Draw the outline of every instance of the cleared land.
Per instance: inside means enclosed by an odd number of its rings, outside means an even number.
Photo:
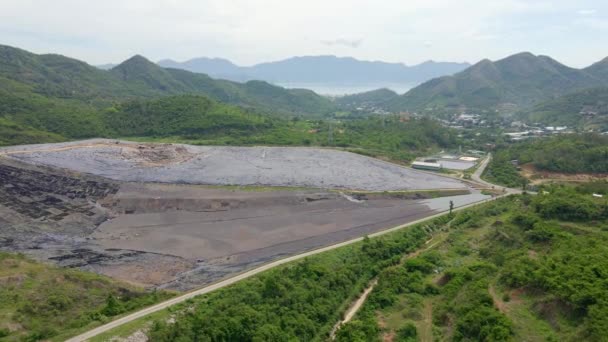
[[[38,259],[52,261],[62,266],[82,268],[143,285],[183,290],[194,288],[276,259],[344,241],[422,218],[447,209],[452,199],[457,207],[487,198],[456,180],[417,171],[354,154],[320,149],[294,148],[238,148],[202,147],[181,145],[120,143],[104,140],[84,142],[14,147],[0,151],[0,249],[25,253]],[[341,192],[321,188],[343,188],[363,190],[410,190],[405,192],[389,193]],[[291,186],[312,186],[316,188],[252,188],[252,184]],[[220,187],[185,184],[196,183],[241,185],[246,187]],[[429,189],[442,189],[433,193],[411,190],[420,188],[426,180]],[[434,198],[438,194],[452,197]]]
[[[58,167],[105,177],[119,181],[225,185],[256,185],[323,188],[377,191],[435,189],[461,189],[466,187],[462,183],[448,178],[421,172],[371,158],[351,153],[327,149],[283,147],[246,147],[200,146],[169,144],[143,144],[97,139],[70,143],[23,146],[17,146],[0,150],[0,154],[8,154],[12,158],[39,165]]]

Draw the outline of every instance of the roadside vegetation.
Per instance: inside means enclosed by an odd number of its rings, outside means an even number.
[[[199,340],[280,341],[290,340],[311,341],[327,340],[330,330],[373,278],[378,278],[378,283],[355,318],[338,329],[336,341],[405,341],[428,340],[487,341],[543,341],[602,340],[608,333],[608,323],[605,318],[608,313],[608,273],[608,204],[604,199],[592,197],[584,188],[569,186],[544,186],[540,195],[514,195],[423,223],[408,229],[314,256],[267,272],[176,306],[150,320],[139,321],[120,333],[124,336],[143,329],[153,341]]]
[[[374,239],[365,238],[362,242],[317,255],[268,271],[225,288],[193,299],[172,308],[151,322],[140,322],[126,331],[121,331],[121,335],[126,336],[133,332],[143,328],[154,341],[197,340],[228,341],[322,341],[327,339],[333,326],[341,317],[353,299],[384,269],[400,262],[402,256],[420,248],[424,243],[446,220],[446,216]]]
[[[543,341],[604,340],[608,333],[607,309],[608,257],[608,204],[602,199],[594,198],[583,191],[569,186],[554,186],[543,188],[544,194],[535,196],[525,195],[512,196],[472,209],[458,213],[449,224],[449,236],[438,246],[406,261],[403,265],[388,267],[380,273],[378,285],[354,320],[345,325],[338,332],[337,341],[362,341],[389,340],[398,341],[435,340],[478,341]]]
[[[56,267],[32,261],[24,256],[0,252],[0,341],[16,341],[61,340],[109,321],[121,315],[153,304],[173,296],[171,292],[159,291],[149,292],[137,287],[118,282],[92,273]]]

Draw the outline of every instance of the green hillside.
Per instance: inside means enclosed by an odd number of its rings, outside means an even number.
[[[520,53],[495,62],[484,60],[455,75],[438,78],[422,84],[390,103],[390,107],[394,110],[415,110],[466,107],[470,109],[494,109],[503,106],[514,106],[518,108],[524,108],[552,98],[583,89],[601,86],[608,84],[608,78],[603,77],[599,72],[594,73],[586,69],[579,70],[568,67],[546,56],[536,56],[529,53]]]
[[[608,57],[584,69],[586,72],[595,77],[600,78],[604,80],[608,80]]]
[[[195,144],[218,145],[274,145],[329,146],[347,149],[367,155],[387,158],[397,161],[408,161],[417,156],[435,149],[451,148],[459,145],[457,133],[429,119],[413,120],[409,122],[400,122],[398,116],[377,116],[339,121],[286,119],[263,115],[234,106],[225,105],[200,96],[182,95],[147,101],[133,101],[116,106],[105,111],[102,115],[105,130],[113,137],[129,137],[144,141],[179,142]]]
[[[32,261],[22,256],[0,252],[0,341],[23,341],[52,340],[61,341],[82,331],[102,324],[117,316],[155,303],[170,298],[172,294],[165,292],[147,292],[140,288],[125,284],[91,273],[56,267]]]
[[[516,160],[521,164],[531,163],[539,170],[573,174],[580,173],[608,173],[608,136],[593,134],[571,134],[520,142],[499,147],[484,174],[484,178],[494,183],[512,187],[521,187],[523,179],[519,174],[511,161]]]
[[[339,330],[336,341],[377,341],[393,336],[398,341],[604,341],[608,330],[606,315],[608,308],[605,272],[608,266],[608,212],[603,201],[567,188],[552,187],[545,189],[548,194],[535,196],[513,196],[457,214],[450,222],[442,227],[447,233],[437,235],[419,256],[409,258],[403,263],[385,268],[380,274],[378,284],[354,319]]]
[[[310,91],[298,90],[290,90],[259,81],[252,81],[244,84],[221,80],[215,80],[203,74],[198,74],[176,69],[164,69],[140,56],[135,56],[108,71],[93,67],[83,62],[59,55],[37,55],[16,48],[0,45],[0,78],[11,80],[12,85],[35,94],[54,99],[73,99],[83,101],[87,104],[102,107],[116,101],[137,98],[147,98],[180,94],[193,94],[204,95],[222,102],[256,108],[274,113],[323,116],[334,111],[334,107],[331,101]]]
[[[602,130],[608,130],[608,87],[601,87],[599,88],[593,88],[562,96],[556,99],[544,102],[535,106],[530,110],[519,114],[522,118],[529,122],[538,122],[547,124],[564,125],[571,127],[590,128],[594,128]]]

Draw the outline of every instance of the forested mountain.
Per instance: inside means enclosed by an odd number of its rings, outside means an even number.
[[[190,71],[208,74],[214,77],[224,78],[237,81],[244,81],[253,79],[279,83],[357,83],[361,84],[383,82],[420,83],[435,77],[456,73],[468,67],[469,63],[457,63],[428,61],[418,65],[409,66],[399,63],[391,63],[376,61],[363,61],[348,57],[324,56],[302,56],[273,62],[263,63],[248,67],[240,67],[225,59],[197,58],[180,63],[172,60],[162,60],[157,63],[164,67],[178,68]]]
[[[583,89],[608,85],[608,80],[603,73],[606,63],[602,62],[585,69],[576,69],[568,67],[546,56],[536,56],[530,53],[520,53],[495,62],[484,60],[453,76],[448,76],[434,79],[415,88],[391,103],[391,108],[398,110],[418,110],[428,108],[445,108],[466,107],[472,109],[494,109],[504,105],[513,105],[517,108],[523,108],[570,93]]]
[[[205,95],[223,102],[256,108],[277,113],[322,115],[330,112],[334,109],[331,101],[310,91],[286,89],[258,81],[251,81],[244,84],[221,80],[215,80],[204,74],[198,74],[176,69],[164,69],[140,56],[135,56],[107,71],[89,65],[80,61],[58,55],[38,55],[22,50],[6,46],[0,46],[0,77],[14,81],[11,84],[33,93],[53,98],[85,100],[89,103],[105,105],[110,102],[142,97],[147,98],[165,95],[186,94],[196,94]]]
[[[608,57],[584,69],[586,72],[605,81],[608,81]]]
[[[572,127],[578,126],[584,128],[593,128],[608,129],[608,87],[598,87],[584,90],[562,96],[556,99],[547,101],[539,104],[528,110],[521,113],[520,116],[531,122],[549,123],[557,125],[565,125]]]

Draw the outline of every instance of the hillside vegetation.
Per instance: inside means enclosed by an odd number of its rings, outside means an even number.
[[[0,341],[11,341],[63,340],[68,337],[106,322],[121,314],[139,309],[171,297],[169,292],[147,292],[142,289],[114,281],[108,278],[91,273],[56,267],[32,261],[23,256],[0,252]]]
[[[556,99],[544,102],[536,106],[530,110],[519,114],[523,118],[527,119],[530,122],[537,122],[558,125],[565,125],[571,127],[579,127],[587,129],[592,128],[608,130],[608,87],[601,87],[599,88],[593,88],[562,96]]]
[[[204,95],[222,102],[261,109],[276,113],[308,115],[321,115],[331,113],[334,109],[332,101],[307,90],[290,90],[259,81],[240,83],[213,79],[206,75],[175,69],[164,69],[140,56],[135,56],[107,71],[99,69],[77,60],[58,55],[38,55],[16,48],[0,45],[0,78],[12,81],[0,86],[0,88],[13,94],[17,89],[22,93],[40,95],[50,100],[63,99],[73,99],[98,107],[104,107],[114,101],[120,101],[137,98],[148,98],[180,94],[195,94]]]
[[[181,96],[152,101],[143,104],[134,102],[119,106],[106,113],[107,127],[118,136],[129,137],[139,140],[214,145],[277,145],[328,146],[342,148],[372,156],[388,158],[397,161],[406,161],[431,150],[456,146],[459,141],[455,131],[443,127],[437,122],[427,119],[413,120],[409,122],[400,122],[398,117],[388,116],[376,116],[358,119],[338,121],[317,120],[313,121],[280,119],[243,111],[239,108],[222,105],[201,97]]]
[[[375,275],[386,267],[397,262],[402,254],[410,252],[423,244],[432,228],[419,226],[385,237],[372,240],[367,239],[360,243],[316,256],[270,271],[240,282],[232,286],[197,298],[172,310],[176,323],[168,323],[163,319],[154,322],[149,332],[150,338],[155,341],[196,340],[225,341],[316,341],[325,340],[332,326],[339,318],[351,299],[358,294]],[[191,310],[184,309],[192,306]]]
[[[570,134],[541,139],[530,140],[513,144],[509,144],[499,147],[484,174],[486,180],[511,187],[521,187],[523,178],[519,174],[511,161],[517,160],[519,164],[532,164],[539,170],[571,174],[582,173],[608,173],[608,136],[593,134]]]
[[[608,268],[608,209],[604,201],[570,188],[554,187],[539,196],[519,195],[506,198],[455,214],[441,217],[401,231],[314,256],[264,273],[177,306],[155,318],[147,333],[153,341],[194,340],[283,341],[319,341],[327,339],[330,330],[350,304],[375,277],[380,281],[354,319],[338,330],[337,341],[430,340],[485,341],[602,340],[608,329],[605,318],[608,303],[605,288],[608,277],[603,271]],[[139,322],[120,333],[140,328],[147,322]],[[167,323],[166,315],[171,315],[175,320]]]
[[[353,151],[375,156],[385,157],[398,161],[406,161],[429,150],[456,146],[458,139],[455,132],[431,120],[422,119],[409,122],[400,122],[396,116],[372,117],[342,121],[289,119],[261,114],[257,111],[220,103],[205,97],[194,95],[179,95],[149,100],[132,100],[101,109],[66,100],[51,100],[45,97],[35,95],[29,98],[0,92],[1,109],[12,114],[0,118],[0,127],[5,133],[0,141],[4,145],[45,142],[95,137],[128,138],[139,140],[219,145],[282,145],[329,146],[353,149]]]
[[[481,341],[604,341],[608,331],[607,310],[608,254],[608,209],[603,201],[595,200],[588,194],[580,194],[568,188],[547,188],[548,194],[535,196],[513,196],[456,215],[446,227],[450,230],[438,244],[402,264],[388,267],[379,274],[379,281],[362,309],[352,321],[338,331],[337,341],[380,341],[392,338],[398,341],[432,340]]]

